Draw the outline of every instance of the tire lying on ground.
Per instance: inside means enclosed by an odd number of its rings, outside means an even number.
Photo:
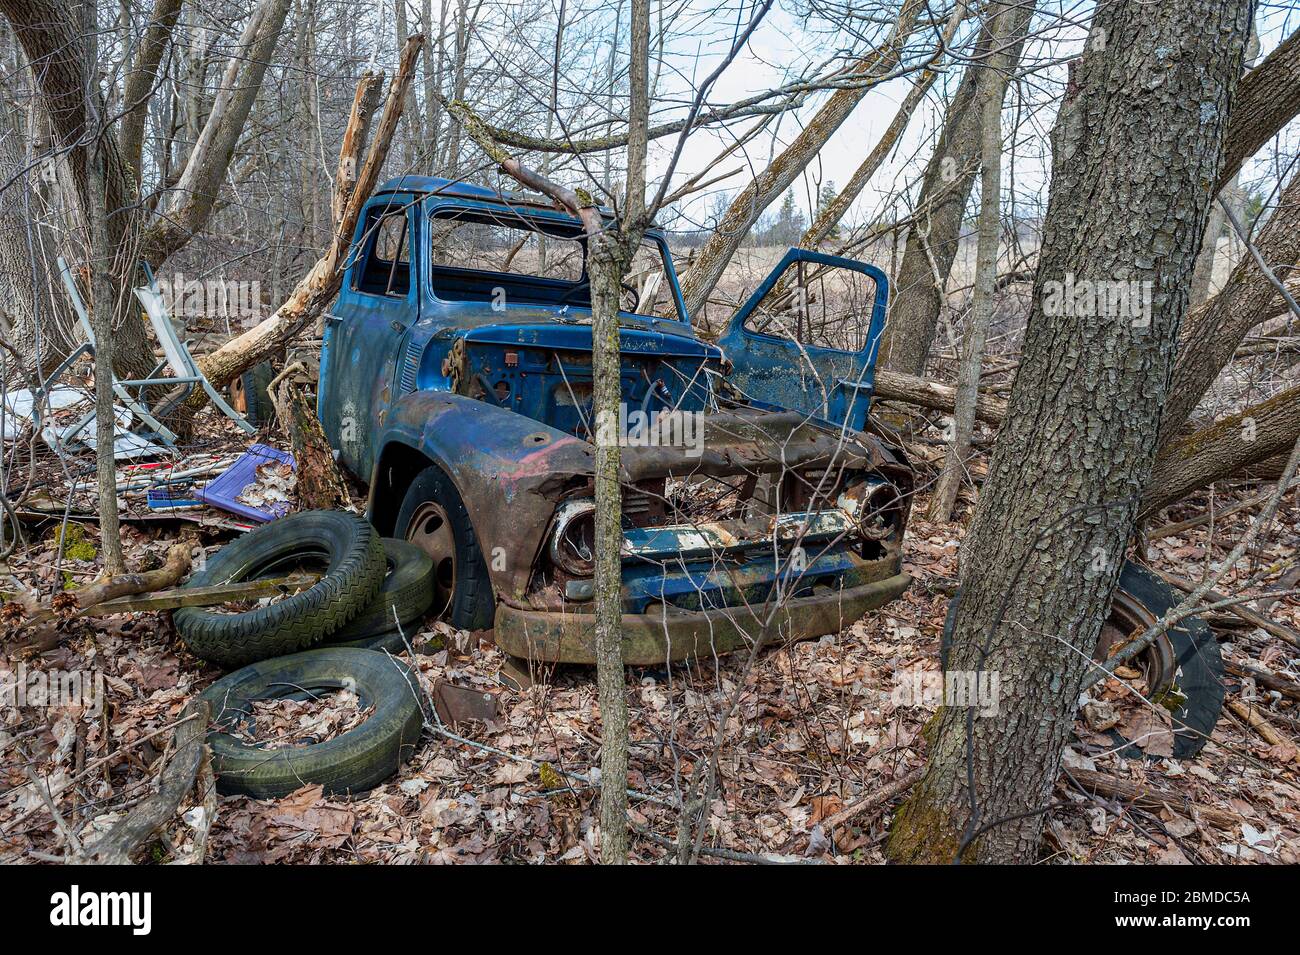
[[[343,795],[365,791],[391,776],[418,746],[423,719],[418,680],[406,665],[383,654],[355,648],[333,648],[308,651],[251,664],[215,682],[201,696],[211,705],[212,721],[208,737],[218,792],[276,799],[307,785],[320,784],[326,794]],[[375,707],[372,713],[358,726],[322,743],[269,750],[234,737],[230,731],[241,728],[256,739],[251,703],[256,700],[284,699],[305,700],[340,688],[355,691],[360,708]]]
[[[1225,694],[1224,671],[1221,649],[1210,627],[1199,616],[1191,616],[1172,626],[1139,660],[1147,660],[1149,685],[1155,683],[1153,698],[1178,701],[1171,712],[1174,737],[1172,752],[1174,758],[1191,758],[1198,754],[1210,737],[1219,718]],[[1181,595],[1149,570],[1131,562],[1124,563],[1108,618],[1108,624],[1118,619],[1124,624],[1120,629],[1124,636],[1133,629],[1150,625],[1181,602]],[[961,594],[960,588],[949,603],[941,641],[941,665],[947,669],[956,612]],[[1113,730],[1111,735],[1119,745],[1137,751],[1126,755],[1140,757],[1140,751]]]
[[[324,640],[324,646],[354,646],[369,649],[386,649],[391,653],[404,649],[403,632],[407,640],[413,639],[420,621],[434,601],[433,576],[434,568],[432,559],[420,548],[403,540],[384,538],[382,542],[385,555],[387,573],[377,598],[347,624]]]
[[[208,559],[206,568],[193,576],[186,587],[197,587],[285,575],[296,569],[315,568],[324,572],[317,584],[264,606],[241,613],[222,613],[198,607],[179,608],[172,617],[186,647],[198,657],[228,668],[308,648],[341,629],[374,601],[384,581],[386,565],[381,539],[370,524],[359,516],[341,511],[305,511],[262,525],[231,542]]]

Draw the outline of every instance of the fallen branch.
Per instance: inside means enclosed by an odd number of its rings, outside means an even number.
[[[1262,714],[1257,707],[1237,699],[1231,699],[1226,701],[1227,708],[1251,728],[1257,732],[1264,741],[1273,747],[1290,747],[1291,761],[1294,761],[1294,747],[1287,738],[1280,733]]]
[[[1282,626],[1239,604],[1235,604],[1224,608],[1256,627],[1263,630],[1295,647],[1300,648],[1300,635]],[[1163,579],[1186,593],[1192,593],[1197,587],[1192,582],[1155,568],[1150,568]],[[1220,591],[1210,590],[1203,596],[1216,603],[1228,600]]]
[[[889,802],[903,795],[924,776],[925,770],[923,766],[915,768],[890,784],[846,806],[822,820],[821,824],[827,832],[855,817],[869,810],[880,808]]]
[[[166,590],[144,596],[126,597],[101,604],[86,611],[84,616],[103,616],[117,613],[171,610],[183,607],[210,606],[239,601],[272,597],[294,592],[311,586],[319,580],[321,575],[313,572],[300,572],[291,575],[198,587],[183,587]]]
[[[189,571],[191,562],[190,551],[192,546],[187,542],[180,542],[170,546],[163,566],[152,571],[102,578],[76,590],[57,594],[48,607],[24,608],[29,614],[28,618],[18,621],[19,625],[35,625],[55,618],[84,614],[92,608],[116,598],[158,590],[173,585]]]
[[[1148,536],[1148,540],[1160,540],[1239,512],[1267,502],[1275,491],[1270,490],[1220,509],[1208,511],[1194,518],[1161,526],[1151,531]],[[1300,484],[1293,482],[1292,487],[1300,487]]]
[[[131,854],[174,818],[185,795],[192,790],[207,746],[204,740],[210,715],[207,702],[200,699],[189,702],[183,714],[187,717],[176,730],[174,754],[159,776],[158,792],[135,806],[124,820],[118,823],[86,851],[84,860],[101,864],[131,864]]]
[[[1300,683],[1268,670],[1250,661],[1237,661],[1225,657],[1225,669],[1231,674],[1240,678],[1252,680],[1255,684],[1276,692],[1294,701],[1300,702]]]
[[[1165,792],[1146,783],[1121,779],[1098,772],[1072,767],[1065,773],[1082,787],[1096,795],[1118,800],[1138,808],[1157,811],[1163,808],[1177,810],[1205,821],[1218,828],[1225,830],[1234,830],[1242,823],[1241,818],[1236,814],[1195,803],[1179,795]]]

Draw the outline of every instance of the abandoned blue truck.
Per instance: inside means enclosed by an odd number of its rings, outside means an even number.
[[[341,292],[327,315],[319,393],[319,417],[344,466],[369,485],[368,517],[381,533],[418,543],[435,561],[438,607],[455,627],[493,631],[496,644],[513,656],[551,662],[594,663],[593,558],[595,427],[592,420],[591,314],[582,225],[542,200],[434,178],[407,177],[382,184],[363,210]],[[629,664],[649,665],[734,650],[753,642],[798,639],[836,632],[908,587],[900,553],[914,476],[902,452],[872,430],[869,418],[875,352],[886,314],[887,278],[861,262],[795,249],[786,252],[710,344],[691,325],[664,234],[650,231],[629,267],[620,318],[622,455],[624,656]],[[685,421],[684,440],[653,440],[674,430],[652,425]]]

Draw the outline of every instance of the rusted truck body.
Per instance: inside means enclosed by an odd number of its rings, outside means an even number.
[[[440,605],[452,625],[490,630],[505,653],[533,660],[588,663],[594,661],[593,552],[595,443],[599,426],[592,416],[591,314],[582,225],[538,199],[432,178],[405,177],[382,185],[362,214],[342,291],[327,317],[319,396],[319,415],[343,465],[369,485],[368,517],[382,533],[418,542],[436,561]],[[869,418],[874,361],[888,295],[887,277],[868,264],[800,250],[787,251],[711,344],[691,327],[664,235],[650,231],[629,270],[620,320],[622,409],[615,436],[622,446],[624,658],[628,664],[653,665],[752,645],[835,633],[908,587],[900,553],[914,475],[901,450],[872,431]]]

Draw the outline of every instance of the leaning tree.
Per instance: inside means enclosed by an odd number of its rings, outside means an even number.
[[[898,861],[1028,862],[1035,858],[1047,803],[1084,681],[1156,452],[1192,270],[1223,163],[1224,136],[1252,19],[1254,0],[1117,0],[1098,6],[1093,29],[1104,31],[1105,43],[1092,45],[1078,64],[1053,134],[1052,183],[1022,360],[975,517],[964,544],[961,599],[955,618],[952,670],[999,672],[1002,691],[997,718],[979,717],[972,708],[944,707],[931,727],[927,773],[895,820],[888,851]],[[1107,316],[1080,314],[1046,292],[1066,281],[1135,283],[1150,290],[1150,306]]]

